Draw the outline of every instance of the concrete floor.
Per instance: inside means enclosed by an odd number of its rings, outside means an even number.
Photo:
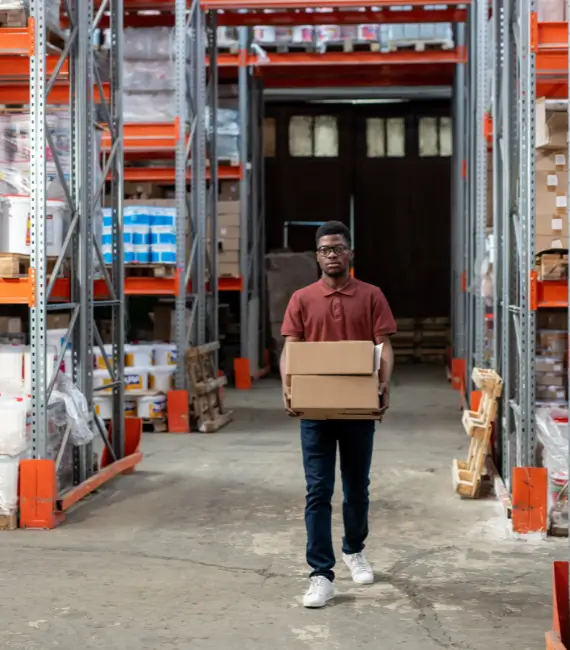
[[[278,384],[267,380],[247,394],[229,394],[236,411],[235,423],[217,435],[147,435],[144,440],[145,462],[133,476],[121,478],[75,510],[61,528],[47,532],[19,531],[2,535],[0,553],[0,649],[121,650],[302,650],[308,648],[319,650],[433,650],[439,648],[470,650],[542,648],[551,617],[551,560],[567,555],[567,539],[533,544],[507,539],[501,513],[494,501],[463,502],[453,496],[449,470],[451,458],[464,455],[467,441],[461,432],[457,400],[440,369],[403,369],[397,373],[391,412],[378,431],[372,479],[371,534],[368,553],[377,571],[376,585],[356,588],[340,566],[337,584],[342,595],[323,611],[303,610],[299,600],[306,586],[304,558],[303,485],[297,425],[282,414]],[[341,534],[338,506],[335,519],[339,546]]]

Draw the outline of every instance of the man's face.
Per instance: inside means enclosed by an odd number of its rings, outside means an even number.
[[[328,235],[320,238],[317,247],[317,260],[323,273],[331,278],[342,277],[348,272],[351,259],[353,255],[345,238],[341,235]]]

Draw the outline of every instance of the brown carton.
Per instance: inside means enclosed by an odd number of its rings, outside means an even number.
[[[558,357],[550,356],[537,356],[535,359],[535,369],[536,373],[545,373],[549,374],[556,373],[564,373],[564,361],[562,356]]]
[[[537,347],[542,356],[562,356],[566,354],[567,348],[568,332],[564,330],[539,330],[537,333]]]
[[[537,386],[549,386],[564,387],[566,384],[566,373],[547,373],[537,372],[535,376],[535,382]]]
[[[563,280],[568,278],[568,254],[546,253],[539,257],[538,272],[539,270],[539,279],[542,281],[546,281]]]
[[[304,342],[288,343],[286,350],[286,359],[285,370],[287,375],[372,375],[374,368],[374,344],[370,341],[344,341],[342,342]]]
[[[376,376],[322,375],[293,375],[291,389],[291,407],[301,414],[305,411],[315,417],[321,410],[323,418],[332,417],[339,412],[349,415],[351,411],[356,411],[355,415],[364,415],[369,414],[369,419],[374,417],[379,409],[378,381]]]

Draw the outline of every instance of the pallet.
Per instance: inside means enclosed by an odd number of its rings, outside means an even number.
[[[326,43],[322,45],[322,49],[326,52],[342,52],[346,53],[355,52],[381,52],[381,44],[377,41],[363,41],[351,39],[343,39],[343,42],[336,42]]]
[[[382,50],[387,52],[410,51],[422,52],[428,50],[437,51],[445,51],[454,49],[454,42],[446,39],[436,40],[406,39],[390,41]]]
[[[296,52],[309,53],[317,51],[317,46],[315,42],[309,41],[310,42],[294,43],[290,42],[286,43],[256,43],[257,46],[267,53],[283,53]]]
[[[498,404],[503,388],[503,380],[496,372],[484,369],[474,368],[472,378],[476,386],[480,387],[482,393],[478,411],[464,410],[462,418],[462,423],[465,431],[471,440],[467,459],[465,461],[454,459],[452,465],[452,480],[456,493],[463,498],[476,498],[480,497],[482,479],[485,468],[491,440],[493,424],[497,415]]]
[[[0,531],[10,531],[18,529],[18,517],[17,512],[9,515],[0,515]]]
[[[18,254],[0,253],[0,278],[11,278],[16,279],[28,276],[30,268],[30,256]],[[57,258],[53,257],[49,257],[46,261],[47,270],[48,274],[51,274],[55,266]]]
[[[147,418],[143,419],[142,418],[143,430],[144,433],[164,433],[168,432],[168,426],[166,418]]]
[[[203,433],[215,433],[232,420],[233,413],[224,409],[222,394],[222,389],[227,383],[227,378],[223,376],[219,377],[215,371],[214,354],[220,349],[220,343],[218,341],[189,349],[186,356],[186,366],[191,393],[191,418],[196,422],[198,430]]]
[[[129,264],[125,266],[125,273],[126,277],[144,277],[167,278],[174,278],[176,271],[176,265],[148,264]]]

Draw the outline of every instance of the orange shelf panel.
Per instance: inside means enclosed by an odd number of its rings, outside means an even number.
[[[22,55],[4,54],[0,48],[0,78],[13,79],[28,79],[30,75],[30,57]],[[54,71],[59,60],[59,56],[51,55],[46,57],[46,76],[49,77]],[[69,67],[67,59],[63,64],[59,73],[60,77],[68,76],[69,71]]]
[[[30,277],[21,277],[17,278],[0,278],[0,304],[6,305],[15,304],[33,306],[34,299],[33,294],[33,285]],[[56,281],[51,296],[51,302],[68,302],[70,297],[70,287],[69,280],[63,278]]]
[[[0,83],[0,104],[12,105],[30,104],[30,88],[28,84],[16,83]],[[60,83],[59,82],[54,85],[49,95],[47,102],[50,105],[69,105],[70,89],[68,84],[64,82]],[[105,100],[110,102],[110,85],[106,82],[102,84]],[[98,89],[94,87],[94,96],[97,104],[100,97]]]
[[[178,138],[177,127],[175,123],[142,123],[140,124],[125,124],[123,131],[124,150],[131,152],[142,151],[140,152],[163,150],[173,150],[176,146]],[[112,140],[108,131],[103,133],[102,137],[101,146],[103,151],[110,151],[112,144]]]
[[[177,284],[176,278],[159,278],[131,277],[125,279],[125,295],[136,296],[176,296]],[[219,279],[218,284],[219,291],[241,291],[243,284],[242,278],[236,277],[224,277]],[[95,299],[109,299],[109,293],[104,280],[97,280],[94,284],[94,291]],[[189,284],[188,291],[191,292],[191,284]]]
[[[126,181],[133,182],[152,182],[166,184],[175,184],[175,172],[174,168],[168,167],[133,167],[126,168],[124,176]],[[221,180],[239,180],[242,178],[243,170],[241,165],[220,165],[218,168],[218,178]],[[191,170],[189,168],[186,179],[191,180]],[[210,173],[207,169],[207,178],[210,178]]]
[[[0,54],[5,53],[29,53],[31,48],[32,42],[28,27],[16,28],[2,27],[4,28],[0,28]]]
[[[536,271],[532,271],[530,278],[530,297],[531,309],[550,308],[568,308],[568,281],[538,281]]]
[[[538,49],[568,49],[568,22],[537,22],[536,34],[537,42]]]
[[[265,9],[269,10],[284,9],[322,9],[323,3],[319,0],[201,0],[201,7],[206,10],[217,10],[236,11],[244,9]],[[433,4],[432,0],[369,0],[363,4],[367,7],[379,7],[408,6],[412,5],[418,7]],[[327,8],[359,8],[363,6],[362,0],[329,0],[325,3]],[[457,0],[445,3],[452,6],[468,4],[471,2],[461,2]]]

